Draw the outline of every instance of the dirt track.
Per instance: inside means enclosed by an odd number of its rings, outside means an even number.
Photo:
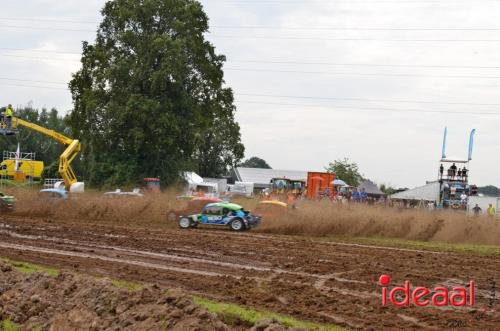
[[[351,329],[440,329],[460,326],[466,329],[498,330],[500,326],[499,302],[491,308],[491,279],[500,285],[500,258],[493,257],[410,250],[351,244],[321,242],[291,237],[199,229],[188,231],[90,225],[74,222],[51,221],[46,219],[4,218],[0,222],[0,256],[70,269],[79,272],[157,284],[168,287],[180,287],[191,292],[260,309],[266,309],[292,315],[299,318],[341,325]],[[401,309],[381,306],[381,290],[376,281],[381,274],[390,274],[393,280],[391,285],[401,285],[405,279],[410,279],[413,285],[433,287],[442,284],[449,288],[468,283],[469,279],[476,280],[476,309],[422,308],[411,307]],[[497,284],[496,297],[500,298]]]

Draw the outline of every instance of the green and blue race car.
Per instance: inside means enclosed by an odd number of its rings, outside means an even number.
[[[186,229],[200,225],[227,226],[232,230],[237,231],[242,231],[250,229],[259,225],[261,220],[261,216],[253,215],[248,211],[244,210],[242,206],[233,203],[225,202],[219,202],[217,203],[211,203],[206,205],[203,209],[200,214],[196,214],[185,216],[181,216],[179,219],[179,225],[182,229]]]

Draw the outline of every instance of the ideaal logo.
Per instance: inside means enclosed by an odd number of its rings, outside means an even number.
[[[404,287],[393,287],[388,294],[388,289],[391,279],[389,275],[381,275],[379,279],[379,283],[382,287],[382,305],[387,307],[388,301],[394,306],[401,307],[410,306],[410,303],[420,307],[431,305],[438,307],[447,306],[451,305],[456,307],[463,306],[474,306],[475,290],[475,285],[474,280],[471,280],[469,284],[468,289],[464,287],[455,287],[451,290],[445,287],[436,287],[432,289],[425,287],[415,287],[412,291],[412,287],[409,280],[405,281]]]

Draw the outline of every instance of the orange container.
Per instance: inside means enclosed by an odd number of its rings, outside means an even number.
[[[307,198],[312,199],[316,199],[322,194],[329,191],[329,196],[333,197],[335,194],[333,183],[335,179],[335,173],[313,172],[308,172],[307,187]]]

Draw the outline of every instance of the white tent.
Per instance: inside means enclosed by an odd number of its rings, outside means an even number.
[[[394,194],[389,197],[393,200],[415,200],[422,201],[420,200],[429,201],[439,201],[439,191],[440,187],[439,182],[431,182],[424,186],[418,187],[405,191]]]
[[[194,172],[183,172],[182,175],[185,180],[191,185],[195,184],[199,184],[204,182],[203,178]]]

